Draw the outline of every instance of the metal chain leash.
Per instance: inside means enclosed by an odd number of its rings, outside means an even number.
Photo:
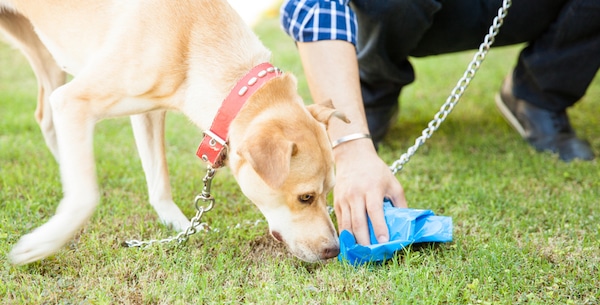
[[[213,196],[210,194],[211,184],[216,172],[217,171],[210,166],[208,166],[206,175],[203,179],[203,189],[201,194],[197,195],[194,201],[196,209],[196,215],[191,219],[188,227],[183,231],[174,236],[163,239],[154,239],[142,241],[138,240],[129,240],[122,243],[123,247],[146,247],[158,243],[168,243],[176,241],[180,244],[187,242],[189,236],[195,234],[200,230],[207,231],[210,229],[207,223],[202,223],[201,219],[205,212],[209,211],[213,208],[215,200]],[[199,205],[200,202],[206,205]]]
[[[493,44],[498,33],[507,15],[508,9],[511,5],[511,0],[504,0],[501,8],[499,8],[498,13],[479,47],[472,60],[468,65],[467,69],[460,80],[459,80],[444,104],[441,106],[439,111],[434,115],[434,119],[428,123],[428,127],[423,130],[421,136],[416,139],[414,145],[409,148],[406,153],[402,154],[398,160],[394,161],[390,168],[394,175],[398,173],[416,152],[432,135],[451,112],[476,74],[487,54]]]

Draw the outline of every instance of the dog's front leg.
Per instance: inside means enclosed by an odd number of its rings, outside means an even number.
[[[24,264],[42,259],[54,253],[76,234],[81,227],[86,223],[97,205],[99,197],[93,152],[93,131],[96,120],[93,107],[95,101],[91,101],[86,97],[99,95],[90,95],[82,85],[77,86],[77,82],[71,82],[55,90],[50,98],[52,106],[60,156],[60,169],[63,187],[63,197],[53,217],[46,223],[21,238],[9,255],[11,260],[15,264]]]
[[[187,228],[190,222],[173,201],[169,179],[168,169],[165,151],[164,135],[165,127],[165,111],[155,111],[131,116],[131,121],[139,154],[145,174],[148,188],[149,200],[159,216],[162,222],[178,231],[182,231]]]

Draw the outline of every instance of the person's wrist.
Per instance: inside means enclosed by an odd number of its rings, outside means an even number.
[[[375,154],[373,155],[378,156],[372,141],[370,138],[362,137],[362,138],[350,141],[347,141],[337,146],[333,150],[334,158],[337,163],[344,161],[348,161],[352,162],[354,167],[356,164],[356,158],[364,159],[366,155]]]

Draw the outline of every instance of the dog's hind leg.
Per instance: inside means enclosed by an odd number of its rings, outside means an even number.
[[[172,196],[165,151],[164,135],[165,127],[165,111],[154,111],[146,113],[131,116],[131,121],[138,150],[146,178],[149,196],[149,200],[159,216],[162,222],[178,231],[182,231],[187,228],[190,222],[173,201]]]
[[[53,122],[51,106],[49,100],[50,94],[57,88],[66,82],[66,74],[56,63],[53,57],[39,39],[28,19],[17,13],[0,9],[0,29],[14,46],[18,48],[25,56],[30,64],[36,76],[38,84],[38,96],[37,107],[35,111],[35,116],[44,137],[46,143],[49,149],[57,161],[59,160],[59,154],[55,130]]]
[[[146,83],[137,78],[133,79],[129,78],[133,73],[114,61],[115,55],[108,53],[87,64],[73,80],[55,90],[50,96],[59,150],[60,170],[64,196],[59,205],[54,216],[46,223],[20,239],[9,255],[13,264],[24,264],[45,258],[58,250],[84,226],[96,208],[100,197],[97,181],[94,156],[93,135],[96,122],[103,119],[143,113],[165,107],[150,98],[137,98],[130,91],[137,85]]]
[[[63,188],[63,198],[57,208],[55,215],[46,223],[21,238],[9,255],[13,264],[24,264],[45,258],[58,250],[85,225],[97,206],[100,196],[97,181],[94,156],[93,135],[96,122],[102,119],[147,112],[156,108],[156,104],[151,101],[131,98],[128,92],[130,85],[124,83],[122,75],[114,72],[119,70],[120,66],[115,67],[112,55],[100,58],[90,63],[71,81],[55,90],[50,96],[54,123],[59,151],[61,180]]]

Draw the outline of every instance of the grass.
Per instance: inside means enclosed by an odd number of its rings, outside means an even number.
[[[397,176],[405,188],[410,207],[431,209],[439,214],[454,217],[454,243],[410,247],[385,264],[354,268],[334,260],[318,264],[305,264],[290,255],[268,235],[266,222],[253,223],[263,216],[242,194],[226,168],[218,173],[213,188],[217,206],[203,219],[219,231],[194,234],[185,246],[161,245],[141,250],[120,248],[120,242],[130,238],[164,238],[175,233],[160,224],[147,200],[144,178],[127,118],[101,122],[97,128],[95,142],[102,201],[91,221],[67,246],[48,259],[22,267],[10,266],[5,257],[19,237],[50,219],[61,196],[57,165],[45,146],[32,114],[35,107],[36,81],[22,56],[2,43],[0,49],[0,299],[5,304],[364,304],[595,304],[600,303],[600,229],[598,161],[563,163],[553,155],[536,153],[502,120],[492,101],[502,79],[514,63],[519,47],[494,49],[456,109],[438,131]],[[401,98],[402,114],[379,154],[390,163],[399,157],[413,142],[438,109],[472,57],[470,52],[414,60],[419,81],[405,89]],[[194,154],[200,133],[179,114],[169,114],[167,129],[168,157],[176,201],[190,218],[194,213],[193,198],[200,190],[205,167]],[[299,77],[301,95],[310,100],[294,44],[279,30],[276,19],[266,19],[255,30],[273,51],[275,64]],[[589,139],[596,153],[600,155],[600,126],[598,122],[600,79],[596,78],[583,101],[570,111],[572,123],[581,136]]]

